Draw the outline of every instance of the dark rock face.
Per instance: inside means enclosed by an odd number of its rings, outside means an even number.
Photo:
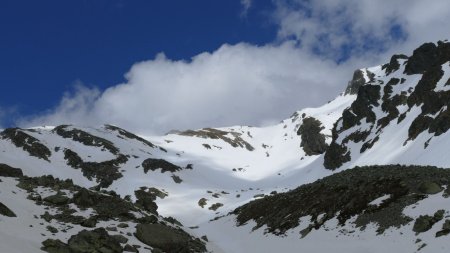
[[[91,180],[92,180],[94,177],[99,184],[99,187],[103,187],[105,188],[112,184],[113,181],[118,179],[123,176],[119,171],[120,165],[126,163],[129,159],[124,155],[119,153],[115,159],[102,162],[85,162],[81,159],[77,153],[69,149],[64,149],[64,158],[70,166],[76,169],[80,168],[83,172],[83,176]]]
[[[367,85],[360,87],[357,98],[352,104],[350,108],[352,112],[356,115],[356,119],[359,121],[364,118],[366,118],[366,122],[375,122],[375,116],[372,110],[372,106],[378,106],[379,104],[378,102],[380,98],[380,91],[381,87],[378,85]],[[348,122],[344,122],[344,129],[354,126],[350,124],[345,124]],[[347,123],[353,123],[351,121]]]
[[[422,45],[414,51],[412,56],[409,59],[405,68],[405,73],[409,75],[414,74],[421,74],[431,67],[439,66],[446,62],[450,60],[450,43],[438,42],[438,45],[431,43],[426,43]]]
[[[450,220],[445,220],[445,221],[442,227],[442,230],[441,230],[437,232],[436,233],[436,237],[444,236],[450,234]]]
[[[340,166],[346,162],[350,161],[351,157],[350,158],[350,153],[345,146],[332,142],[326,152],[324,156],[324,167],[328,169],[333,170],[340,167]]]
[[[132,252],[137,253],[139,252],[138,249],[137,249],[134,247],[128,244],[126,246],[125,244],[124,251],[125,252]]]
[[[155,196],[151,193],[147,192],[142,189],[135,191],[135,195],[137,199],[136,204],[138,206],[145,210],[154,214],[158,214],[157,211],[158,207],[156,203],[154,201],[156,200],[156,196]]]
[[[350,160],[350,151],[346,149],[345,143],[339,144],[336,141],[340,133],[357,125],[360,125],[363,118],[368,123],[375,124],[376,116],[372,109],[374,107],[379,106],[380,94],[381,87],[378,85],[367,84],[360,87],[358,93],[356,100],[351,105],[348,109],[344,110],[343,115],[334,126],[332,130],[332,141],[324,157],[324,164],[325,168],[333,170],[339,167],[344,163]],[[345,142],[352,141],[358,142],[361,141],[365,141],[366,138],[360,139],[361,135],[352,135],[346,138]],[[342,124],[340,128],[337,127],[338,124]]]
[[[68,246],[68,245],[59,240],[49,239],[48,239],[43,242],[42,241],[43,247],[40,249],[42,250],[49,253],[73,253],[73,252]]]
[[[0,215],[6,216],[9,217],[17,217],[15,213],[7,207],[7,206],[0,202]]]
[[[0,176],[5,177],[22,177],[23,175],[23,173],[21,169],[17,168],[10,167],[9,165],[4,164],[0,164]]]
[[[382,69],[385,69],[387,75],[391,74],[393,72],[397,71],[400,67],[400,65],[398,61],[400,59],[407,59],[409,58],[405,55],[401,54],[397,54],[392,56],[389,63],[384,65],[383,65]]]
[[[345,94],[357,94],[360,87],[363,86],[366,82],[366,81],[364,77],[364,73],[362,70],[358,69],[359,70],[355,70],[352,80],[348,83],[348,85],[345,91]],[[368,72],[369,75],[372,75],[370,74],[372,73]]]
[[[48,176],[34,177],[30,177],[24,176],[19,179],[18,187],[28,191],[26,192],[33,192],[34,189],[39,186],[58,189],[65,189],[73,191],[78,189],[81,188],[74,185],[72,180],[70,179],[62,180],[55,178],[50,175],[46,175]]]
[[[82,187],[78,192],[75,193],[71,201],[81,208],[93,208],[97,213],[95,217],[96,220],[105,220],[117,219],[123,221],[128,221],[136,219],[133,213],[139,210],[130,202],[124,200],[117,195],[112,192],[109,194],[101,194],[97,192],[88,190]]]
[[[413,219],[403,214],[403,208],[412,205],[418,201],[428,197],[421,186],[423,182],[433,182],[441,188],[450,182],[450,170],[432,167],[390,165],[384,166],[357,167],[330,176],[288,192],[269,196],[256,200],[236,209],[233,213],[237,215],[238,226],[244,224],[251,220],[257,222],[254,230],[267,225],[267,231],[274,234],[284,234],[287,230],[298,227],[300,217],[312,216],[307,229],[303,231],[305,236],[314,229],[318,229],[328,220],[336,217],[341,225],[345,224],[349,218],[357,216],[354,225],[363,229],[368,224],[372,222],[378,224],[378,232],[381,233],[389,227],[397,227],[410,223]],[[376,199],[389,194],[390,197],[377,206],[368,204]],[[441,211],[435,215],[434,220],[442,219]]]
[[[9,139],[16,146],[21,148],[32,156],[34,156],[44,160],[49,161],[49,157],[51,156],[51,151],[36,138],[24,132],[24,130],[17,128],[9,128],[1,132],[0,135],[2,139]]]
[[[327,147],[325,140],[325,136],[319,132],[324,129],[320,121],[312,117],[308,117],[304,119],[303,118],[303,122],[298,131],[297,134],[301,136],[302,139],[301,146],[307,155],[318,155],[324,153]]]
[[[132,238],[132,233],[124,233],[118,229],[126,228],[133,224],[145,227],[144,231],[150,231],[152,238],[162,239],[155,243],[144,234],[137,232],[143,238],[142,242],[149,242],[161,248],[153,251],[166,252],[206,252],[206,248],[202,242],[183,231],[179,222],[172,218],[163,218],[147,211],[153,208],[156,213],[157,205],[152,201],[158,197],[162,198],[168,195],[154,188],[143,187],[135,193],[139,203],[132,203],[127,197],[122,198],[113,191],[103,191],[89,190],[73,184],[72,180],[61,180],[51,176],[31,177],[23,176],[18,179],[18,187],[26,190],[29,194],[29,199],[33,201],[38,205],[44,205],[47,211],[39,217],[46,222],[56,222],[72,228],[69,224],[78,225],[95,229],[90,231],[84,230],[73,236],[66,242],[53,239],[45,240],[41,249],[50,253],[97,253],[138,252],[139,246],[126,245],[122,248],[121,244],[126,244]],[[82,210],[90,208],[94,210],[88,217],[78,216],[77,211],[70,208],[72,203]],[[42,188],[46,191],[60,192],[43,199],[34,196],[39,195],[37,190]],[[94,228],[102,221],[114,221],[117,225],[104,228]],[[56,228],[47,223],[47,230],[52,233],[67,232]],[[13,216],[9,209],[0,203],[0,214],[4,213]],[[120,235],[109,235],[107,231],[117,231]],[[67,191],[74,195],[68,199],[69,194],[64,195]],[[154,204],[149,208],[148,203]],[[156,227],[148,225],[153,223]],[[136,213],[140,214],[138,219]]]
[[[233,132],[229,132],[217,129],[211,128],[205,128],[199,130],[193,131],[195,130],[189,130],[182,132],[177,133],[177,134],[187,136],[194,136],[207,139],[220,139],[231,145],[231,146],[236,148],[238,147],[245,148],[249,151],[253,151],[255,147],[251,146],[248,142],[241,138],[242,133]],[[231,136],[233,137],[228,137]]]
[[[440,192],[444,189],[440,187],[440,185],[434,182],[428,181],[424,181],[426,182],[422,182],[419,187],[419,191],[425,194],[435,194]]]
[[[92,252],[98,251],[99,252],[104,252],[119,253],[123,252],[123,250],[119,243],[114,237],[110,236],[104,228],[99,228],[92,231],[83,230],[76,235],[71,237],[68,242],[69,247],[72,251],[77,253]]]
[[[181,170],[182,168],[167,161],[162,159],[158,159],[148,158],[142,162],[142,167],[144,168],[144,172],[147,173],[149,170],[154,171],[158,169],[161,169],[161,173],[165,173],[166,171],[171,172],[176,172]]]
[[[96,191],[91,191],[73,184],[72,180],[62,180],[56,179],[51,176],[43,176],[41,177],[23,177],[19,179],[18,187],[26,190],[32,195],[37,187],[44,187],[52,189],[67,190],[73,193],[73,198],[68,198],[63,195],[58,194],[50,196],[41,201],[37,198],[32,199],[38,203],[57,208],[60,212],[53,215],[48,214],[43,215],[46,220],[50,220],[54,219],[66,223],[79,224],[86,227],[92,227],[96,225],[97,221],[107,221],[111,219],[125,221],[137,220],[133,213],[140,210],[130,202],[123,199],[113,192],[106,192],[100,193]],[[80,208],[92,208],[97,213],[87,219],[83,217],[73,215],[73,211],[68,206],[69,203],[73,203]]]
[[[134,139],[139,141],[152,148],[153,148],[157,147],[152,143],[134,134],[116,126],[109,125],[105,125],[105,128],[112,131],[117,131],[120,135],[125,137],[129,139]]]
[[[69,240],[67,244],[64,243],[58,240],[49,239],[43,242],[43,246],[41,249],[47,252],[52,253],[85,253],[89,252],[96,253],[122,253],[123,250],[119,242],[114,236],[110,236],[104,228],[98,228],[91,231],[84,230],[73,236]]]
[[[413,231],[417,233],[425,232],[429,230],[432,227],[433,223],[433,217],[426,215],[424,216],[419,216],[419,218],[417,218],[414,224]]]
[[[44,202],[45,201],[54,205],[64,205],[68,203],[70,199],[66,196],[60,194],[57,194],[49,196],[45,198],[44,197]]]
[[[78,192],[74,194],[73,198],[73,202],[78,206],[84,208],[90,207],[95,205],[96,203],[97,205],[98,199],[97,194],[94,193],[84,188],[83,188],[78,191]]]
[[[445,210],[439,210],[433,215],[435,216],[423,215],[419,216],[416,220],[413,227],[413,231],[417,233],[420,233],[425,232],[432,228],[433,225],[439,221],[442,220],[445,212]]]
[[[407,138],[404,143],[417,138],[421,133],[427,132],[438,136],[450,130],[450,91],[444,90],[436,90],[437,84],[445,76],[441,65],[450,63],[450,42],[437,42],[439,44],[427,43],[416,49],[410,58],[403,55],[394,55],[389,62],[382,67],[385,71],[387,76],[392,73],[403,74],[423,74],[417,84],[407,84],[415,87],[407,89],[400,87],[408,78],[391,78],[386,84],[384,80],[375,78],[359,87],[356,99],[349,108],[343,111],[342,118],[337,121],[332,130],[332,142],[326,151],[324,165],[328,169],[334,169],[338,168],[351,159],[350,155],[354,150],[350,150],[347,145],[350,141],[361,145],[360,154],[371,148],[380,138],[384,128],[390,125],[399,124],[409,115],[413,107],[420,107],[421,111],[419,115],[414,118],[409,126]],[[346,132],[347,136],[339,136],[346,130],[363,124],[363,128],[351,133]],[[400,59],[406,59],[404,73],[400,73]],[[354,80],[360,80],[361,73],[355,75]],[[375,110],[383,113],[374,114]],[[427,147],[429,142],[423,144]]]
[[[87,146],[102,147],[114,154],[119,154],[119,150],[113,144],[113,143],[103,138],[99,137],[78,129],[73,128],[73,129],[68,130],[69,126],[67,125],[61,125],[53,129],[53,133],[54,132],[64,138],[72,139],[73,140],[81,143]]]
[[[413,140],[421,133],[427,130],[437,136],[441,135],[450,129],[450,109],[448,109],[450,105],[450,91],[434,91],[437,83],[444,75],[441,66],[435,66],[437,67],[428,68],[423,75],[413,92],[409,97],[407,101],[409,107],[417,106],[421,105],[422,112],[412,123],[409,129],[409,139]],[[427,115],[433,115],[437,113],[437,116],[433,118]],[[441,109],[447,106],[447,109],[443,110]]]
[[[135,236],[142,242],[154,248],[156,248],[165,252],[181,253],[200,252],[206,252],[205,245],[198,239],[194,239],[189,235],[181,230],[161,225],[162,224],[138,224],[136,227],[136,231]]]
[[[399,94],[401,95],[395,94],[391,99],[390,97],[392,93],[393,86],[400,84],[400,79],[396,78],[391,78],[387,84],[383,87],[384,94],[383,94],[381,107],[382,111],[388,113],[388,115],[382,118],[377,121],[377,127],[383,128],[387,126],[392,120],[396,119],[399,115],[399,110],[396,108],[401,105],[405,105],[407,102],[407,98],[405,94]]]

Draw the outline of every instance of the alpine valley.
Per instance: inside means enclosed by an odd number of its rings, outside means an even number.
[[[96,128],[71,125],[45,126],[26,129],[14,128],[4,129],[0,134],[0,252],[14,253],[35,252],[63,253],[176,252],[213,252],[217,253],[262,252],[450,252],[450,169],[450,123],[450,43],[446,41],[422,44],[409,56],[396,54],[384,65],[356,70],[344,92],[323,106],[300,110],[278,124],[266,127],[238,126],[177,131],[161,136],[143,136],[112,125],[106,125]]]

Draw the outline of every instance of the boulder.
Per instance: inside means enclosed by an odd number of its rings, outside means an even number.
[[[7,206],[0,202],[0,215],[6,216],[9,217],[17,217],[15,213],[7,207]]]
[[[297,134],[300,135],[302,140],[300,145],[303,149],[306,155],[318,155],[323,153],[327,150],[327,145],[325,141],[325,135],[320,133],[324,128],[319,120],[312,117],[308,117],[304,119],[303,118],[303,122],[298,131]]]
[[[0,176],[5,177],[22,177],[23,175],[23,173],[21,169],[11,167],[8,165],[4,164],[0,164]]]
[[[42,241],[43,247],[40,249],[42,250],[49,253],[73,253],[73,252],[69,247],[68,249],[68,245],[59,240],[52,239],[48,239],[43,242]]]
[[[157,211],[158,207],[156,203],[154,202],[156,199],[156,197],[152,194],[141,189],[142,190],[136,190],[135,193],[136,199],[137,197],[136,205],[144,209],[145,210],[154,214],[158,214]]]
[[[167,160],[160,159],[156,159],[148,158],[142,162],[142,167],[144,168],[144,172],[146,173],[150,170],[154,171],[158,169],[161,169],[161,173],[163,173],[167,171],[171,172],[175,172],[181,170],[181,167],[178,166],[166,161]]]
[[[84,230],[73,236],[68,240],[68,245],[71,251],[75,253],[97,252],[108,253],[121,253],[124,251],[115,237],[110,236],[104,228],[98,228],[91,231]]]
[[[91,192],[85,188],[83,188],[77,192],[73,197],[73,202],[77,205],[81,207],[91,207],[96,204],[96,198],[95,194]]]
[[[160,224],[138,224],[136,227],[136,231],[135,236],[142,242],[154,248],[157,248],[165,252],[177,252],[181,253],[188,252],[206,252],[206,249],[203,243],[198,240],[193,240],[190,235],[181,230],[176,229],[171,227]]]
[[[54,205],[63,205],[68,204],[70,199],[68,197],[61,194],[56,194],[47,197],[43,199],[44,201],[50,203]]]
[[[419,191],[422,193],[427,194],[435,194],[440,192],[444,189],[441,186],[434,182],[426,181],[427,182],[423,182],[419,187]]]

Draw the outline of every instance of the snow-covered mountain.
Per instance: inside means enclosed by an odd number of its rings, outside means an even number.
[[[447,252],[450,248],[447,235],[450,231],[448,203],[450,172],[430,166],[449,167],[450,159],[446,154],[450,142],[447,131],[450,126],[447,109],[450,83],[450,42],[425,43],[410,56],[395,55],[388,64],[357,70],[343,93],[321,107],[302,109],[276,125],[264,127],[239,126],[180,131],[175,131],[163,136],[140,136],[115,126],[107,125],[96,128],[67,125],[38,127],[30,129],[4,129],[0,136],[0,252],[113,252],[299,252],[323,252],[327,250],[354,252]],[[405,166],[388,164],[419,165],[425,166]]]
[[[450,93],[450,42],[440,42],[437,44],[427,43],[416,49],[411,57],[403,55],[394,55],[388,64],[367,69],[371,80],[360,87],[358,91],[358,97],[351,106],[343,112],[342,117],[333,128],[333,141],[325,156],[325,168],[336,169],[342,166],[348,168],[358,165],[377,164],[394,164],[392,163],[431,165],[446,167],[450,164],[450,156],[446,155],[450,142],[449,136],[447,131],[450,127],[449,113]]]

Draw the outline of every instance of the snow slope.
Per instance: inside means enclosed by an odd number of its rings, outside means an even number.
[[[7,135],[0,139],[0,155],[1,163],[21,169],[25,175],[35,177],[49,174],[61,179],[72,179],[74,183],[84,187],[91,188],[99,185],[100,179],[96,177],[88,178],[80,168],[74,168],[66,157],[66,150],[74,151],[84,162],[99,163],[112,160],[121,155],[127,156],[127,161],[120,164],[118,171],[122,175],[105,189],[114,191],[123,197],[129,195],[135,200],[134,192],[143,186],[156,188],[166,193],[167,197],[157,199],[158,211],[163,216],[172,216],[179,220],[186,227],[194,227],[190,232],[200,237],[210,232],[198,225],[204,224],[218,216],[224,215],[235,208],[253,199],[273,191],[281,192],[297,186],[302,182],[312,181],[328,172],[322,168],[316,173],[304,170],[318,160],[320,156],[307,156],[300,146],[301,138],[296,133],[304,117],[313,117],[321,121],[324,128],[322,132],[326,137],[327,142],[331,141],[330,135],[333,122],[337,120],[342,110],[347,107],[355,97],[354,95],[342,95],[322,107],[306,109],[296,112],[292,117],[276,125],[262,128],[242,126],[220,128],[219,130],[229,132],[230,139],[238,136],[252,147],[248,149],[240,146],[235,147],[222,139],[212,139],[174,134],[163,136],[150,136],[145,138],[153,147],[140,140],[121,134],[117,129],[107,126],[98,128],[67,126],[62,127],[66,132],[77,131],[72,137],[64,137],[56,133],[58,128],[46,126],[29,129],[16,129],[13,136],[24,133],[46,147],[50,152],[48,160],[32,155],[22,147],[17,145]],[[182,169],[175,172],[145,171],[142,164],[146,158],[163,159],[178,166]],[[107,145],[99,141],[87,145],[73,136],[80,136],[84,134],[100,138],[118,149],[118,154],[110,151]],[[8,250],[20,244],[24,237],[18,237],[14,243],[0,244],[9,246]],[[35,241],[31,240],[32,247],[38,248],[41,236],[37,236]],[[5,189],[14,187],[10,183],[0,183]],[[8,234],[13,237],[15,233],[20,233],[24,227],[15,232],[8,230]],[[16,206],[22,202],[10,206],[14,210],[27,208]],[[211,238],[208,247],[215,247],[215,239]],[[14,200],[1,198],[7,206]],[[203,197],[206,203],[203,208],[198,203]],[[24,219],[23,224],[33,225],[30,220]],[[175,183],[174,176],[183,181]],[[35,213],[44,212],[36,208]],[[61,240],[67,240],[69,233]],[[215,203],[218,208],[212,211]]]
[[[340,227],[334,219],[328,220],[324,227],[304,239],[299,239],[300,227],[290,230],[283,236],[264,233],[264,227],[252,232],[252,223],[237,228],[234,215],[227,214],[250,201],[292,189],[358,165],[385,164],[419,164],[449,167],[450,159],[445,150],[450,145],[447,131],[438,134],[432,132],[433,124],[426,125],[425,129],[414,127],[421,116],[439,120],[448,109],[445,103],[430,114],[423,115],[428,109],[423,106],[430,102],[418,95],[425,77],[431,78],[428,70],[416,71],[410,63],[416,61],[414,56],[393,58],[389,64],[360,70],[362,77],[351,82],[353,92],[346,92],[321,107],[300,110],[278,124],[265,127],[238,126],[218,128],[209,128],[172,133],[162,136],[138,136],[116,127],[106,125],[98,128],[75,126],[46,126],[29,129],[8,129],[2,132],[0,140],[0,163],[21,169],[25,175],[35,177],[49,174],[61,179],[72,179],[75,184],[96,190],[114,191],[122,197],[129,196],[131,201],[136,201],[135,192],[142,187],[154,187],[168,196],[155,198],[159,214],[166,217],[171,216],[179,220],[187,231],[198,237],[208,235],[207,249],[214,252],[272,252],[276,251],[295,252],[301,249],[307,252],[321,252],[332,249],[353,252],[384,252],[394,248],[398,252],[414,252],[422,246],[411,233],[411,224],[376,235],[376,227],[368,227],[364,232],[356,231],[350,224]],[[14,179],[0,177],[0,201],[17,213],[21,220],[0,217],[1,221],[17,229],[0,226],[0,252],[37,252],[41,244],[42,236],[36,236],[37,231],[26,226],[43,227],[29,214],[45,212],[43,208],[31,205],[22,191],[15,186]],[[324,154],[307,155],[302,145],[302,139],[298,132],[306,118],[315,118],[324,127],[320,131],[329,147]],[[420,202],[415,208],[406,210],[414,219],[423,214],[430,214],[449,202],[439,194]],[[429,67],[440,68],[443,74],[427,92],[447,94],[450,65],[440,59]],[[429,245],[420,252],[445,252],[450,248],[444,237],[434,238],[434,228],[420,238]],[[172,165],[167,171],[163,167],[147,169],[145,161],[158,163],[162,160]],[[331,160],[340,164],[331,170],[323,164]],[[342,148],[345,152],[331,152],[333,146]],[[56,238],[66,241],[70,233]],[[399,80],[396,84],[391,84],[393,79]],[[360,133],[366,133],[359,140]],[[442,227],[443,219],[437,226]]]

